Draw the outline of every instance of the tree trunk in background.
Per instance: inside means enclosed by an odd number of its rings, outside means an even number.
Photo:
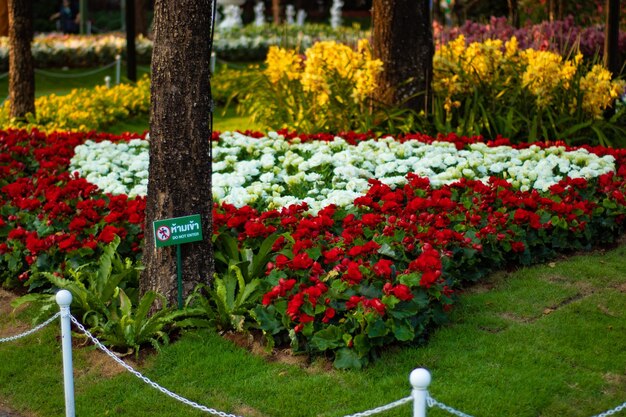
[[[281,0],[272,0],[272,5],[273,23],[277,25],[281,23]]]
[[[563,20],[565,17],[565,0],[558,0],[558,18],[559,20]]]
[[[23,118],[29,113],[35,114],[35,92],[34,61],[31,50],[31,45],[33,37],[33,10],[31,1],[19,0],[8,0],[9,22],[9,99],[11,104],[10,117]]]
[[[145,245],[143,252],[144,269],[140,282],[141,291],[156,290],[164,294],[172,304],[177,298],[176,246],[155,249],[152,222],[156,220],[198,214],[202,220],[203,241],[181,245],[182,253],[182,271],[184,286],[184,296],[188,295],[198,283],[209,283],[213,274],[214,264],[211,245],[212,215],[211,168],[209,141],[210,136],[210,38],[212,0],[156,0],[155,7],[151,97],[149,184],[147,199]]]
[[[8,0],[0,0],[0,36],[9,36],[9,28],[8,5]]]
[[[508,0],[509,16],[509,23],[516,28],[519,28],[520,26],[519,9],[517,0]]]
[[[548,5],[548,11],[549,21],[552,22],[555,20],[555,13],[556,3],[555,5],[556,0],[548,0],[547,7]]]
[[[612,77],[615,78],[620,75],[621,68],[619,44],[620,3],[620,0],[606,0],[606,18],[605,33],[604,56],[604,65],[612,73]]]
[[[135,0],[135,33],[138,35],[148,36],[148,32],[147,7],[147,0]]]
[[[428,113],[430,102],[430,84],[432,77],[432,63],[434,52],[432,29],[429,8],[429,0],[374,0],[372,11],[372,26],[373,52],[374,56],[383,62],[383,70],[377,81],[377,89],[375,93],[375,99],[387,105],[399,105],[419,111],[423,110]]]

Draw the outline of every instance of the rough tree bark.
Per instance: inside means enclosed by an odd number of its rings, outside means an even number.
[[[31,50],[31,45],[33,37],[33,10],[31,1],[19,0],[9,0],[8,4],[9,20],[9,99],[11,104],[10,113],[11,117],[22,118],[29,113],[35,114],[35,92],[34,61]]]
[[[209,141],[210,136],[210,52],[211,0],[156,0],[155,5],[154,32],[154,45],[152,61],[149,180],[146,213],[146,230],[144,256],[145,269],[141,275],[140,286],[143,292],[152,289],[164,293],[171,304],[177,299],[176,246],[156,249],[152,229],[153,220],[196,214],[201,214],[204,241],[182,245],[182,269],[185,295],[189,294],[197,283],[210,281],[214,268],[211,244],[212,203],[211,196],[211,173]]]
[[[373,27],[372,31],[373,43],[373,56],[383,61],[383,70],[377,81],[376,100],[388,105],[399,105],[419,111],[423,110],[427,113],[430,103],[430,85],[432,77],[432,63],[434,52],[432,29],[429,8],[429,0],[374,0],[372,11]]]

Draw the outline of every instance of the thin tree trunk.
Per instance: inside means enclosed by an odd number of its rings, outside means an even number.
[[[272,5],[273,23],[277,25],[281,23],[281,0],[272,0]]]
[[[432,62],[434,51],[433,39],[428,0],[374,0],[372,11],[373,27],[372,31],[374,56],[383,62],[383,70],[377,81],[377,89],[374,96],[378,101],[388,105],[399,105],[419,111],[429,112],[430,83],[432,78]]]
[[[556,0],[548,0],[548,11],[549,21],[552,22],[555,20],[555,13],[556,3],[555,5]]]
[[[621,65],[620,61],[619,40],[620,3],[620,0],[606,0],[606,7],[607,11],[605,33],[604,56],[604,65],[612,74],[613,78],[620,76]]]
[[[563,0],[558,0],[558,18],[559,20],[563,20],[565,17],[565,1]]]
[[[140,287],[143,292],[151,289],[164,293],[172,304],[177,297],[176,246],[155,249],[152,222],[156,220],[198,214],[202,220],[203,241],[181,245],[182,253],[182,270],[185,296],[191,292],[197,283],[209,283],[214,269],[213,255],[211,246],[212,214],[211,173],[209,140],[211,136],[210,125],[210,54],[209,41],[212,0],[157,0],[155,4],[154,45],[152,63],[149,184],[147,197],[145,246],[143,251],[145,268],[141,276]]]
[[[31,45],[33,37],[33,15],[32,2],[23,0],[9,0],[8,4],[9,18],[9,99],[11,104],[10,117],[23,118],[29,113],[35,114],[35,92],[34,61],[31,50]]]
[[[8,0],[0,0],[0,36],[9,36],[9,27],[8,4]]]
[[[143,35],[144,37],[148,35],[148,30],[147,13],[146,15],[147,9],[147,0],[135,0],[135,31],[137,35]]]
[[[519,12],[518,1],[516,0],[508,0],[509,16],[509,23],[516,28],[519,28],[520,26]]]

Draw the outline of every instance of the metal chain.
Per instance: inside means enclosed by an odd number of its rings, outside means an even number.
[[[430,394],[427,398],[427,405],[432,408],[434,406],[435,406],[459,417],[472,417],[472,416],[464,413],[444,404],[439,402],[431,397],[430,398]]]
[[[106,70],[116,65],[117,61],[113,61],[113,62],[102,67],[89,71],[82,73],[64,74],[51,72],[39,69],[35,69],[35,72],[42,75],[54,78],[76,78],[90,76]]]
[[[373,409],[362,412],[345,416],[343,417],[364,417],[369,416],[380,413],[410,402],[413,400],[413,396],[408,396],[408,397],[401,399],[383,406]]]
[[[618,406],[613,409],[594,416],[592,417],[605,417],[610,416],[625,409],[626,409],[626,402]]]
[[[44,322],[38,325],[30,330],[20,334],[5,338],[0,338],[0,343],[12,341],[25,337],[38,331],[45,327],[55,320],[62,313],[58,312]]]
[[[74,316],[70,315],[71,320],[81,332],[85,334],[97,347],[109,356],[116,362],[138,378],[147,384],[161,392],[180,402],[202,411],[222,417],[241,417],[236,415],[230,414],[210,408],[189,400],[177,394],[170,391],[154,382],[137,371],[129,365],[124,362],[108,349],[83,326]]]

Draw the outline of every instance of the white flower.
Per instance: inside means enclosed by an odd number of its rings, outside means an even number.
[[[368,180],[375,177],[392,188],[406,184],[406,173],[410,172],[430,178],[433,188],[454,182],[464,177],[487,182],[491,174],[508,180],[515,188],[522,190],[536,189],[546,191],[564,177],[589,179],[615,170],[615,159],[610,156],[599,157],[583,149],[567,151],[562,147],[542,149],[535,145],[519,151],[508,146],[490,147],[481,143],[472,144],[459,152],[453,144],[445,142],[423,143],[416,141],[397,142],[392,138],[362,141],[356,146],[352,146],[339,136],[329,142],[317,141],[303,142],[297,138],[289,142],[275,132],[268,133],[267,137],[256,139],[237,132],[224,132],[213,148],[213,199],[237,205],[256,204],[262,208],[276,208],[305,201],[314,213],[329,204],[349,207],[356,197],[364,195],[370,187]],[[87,141],[76,149],[70,168],[106,192],[125,193],[130,196],[145,195],[148,183],[149,141],[134,139],[126,143],[99,142]],[[302,199],[289,194],[290,191],[306,198]]]

